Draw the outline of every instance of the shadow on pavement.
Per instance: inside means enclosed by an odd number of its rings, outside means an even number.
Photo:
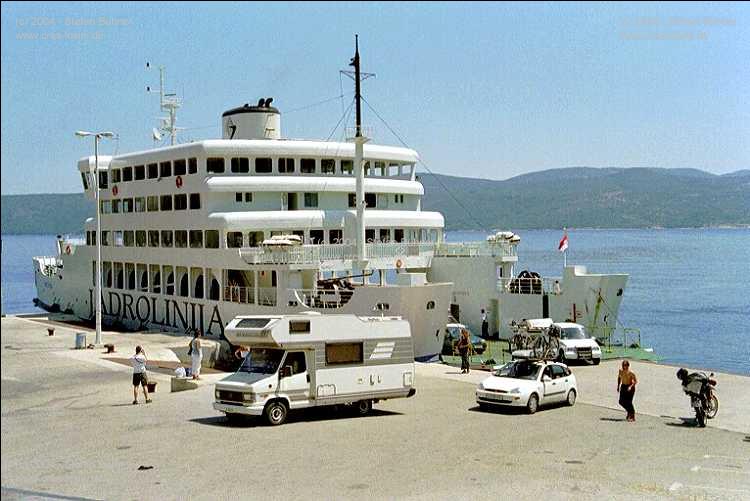
[[[668,426],[679,427],[698,427],[696,419],[692,417],[688,418],[684,417],[679,417],[680,422],[668,422],[664,423]]]
[[[365,419],[379,417],[398,416],[404,414],[397,412],[374,409],[366,416],[360,416],[354,415],[352,411],[342,409],[337,411],[315,409],[291,411],[285,424],[291,424],[299,422],[333,421],[347,419]],[[261,416],[240,416],[239,420],[229,421],[226,416],[212,416],[208,417],[196,418],[189,420],[196,423],[213,426],[244,428],[252,428],[266,425],[265,419]]]
[[[516,415],[522,414],[526,414],[526,407],[496,406],[490,406],[485,409],[478,406],[475,406],[468,409],[468,411],[473,412],[491,414]],[[550,406],[546,408],[551,410],[555,406]]]
[[[601,419],[600,417],[600,421],[617,422],[626,422],[626,419],[624,418],[618,418],[606,417],[602,417]]]

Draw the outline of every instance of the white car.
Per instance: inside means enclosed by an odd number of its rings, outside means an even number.
[[[525,407],[530,414],[535,413],[541,405],[563,402],[571,406],[575,403],[577,396],[577,384],[576,379],[567,366],[558,362],[523,360],[517,360],[496,368],[491,376],[483,380],[476,389],[476,400],[482,410],[494,406]]]
[[[564,363],[570,360],[574,360],[591,361],[595,366],[600,363],[602,355],[601,348],[593,337],[589,336],[584,327],[581,324],[566,322],[552,324],[560,328],[560,347],[557,360]]]

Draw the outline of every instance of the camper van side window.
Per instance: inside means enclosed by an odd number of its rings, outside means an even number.
[[[289,330],[290,334],[310,334],[310,321],[289,321]]]
[[[326,365],[354,364],[363,363],[363,343],[348,343],[326,344]]]

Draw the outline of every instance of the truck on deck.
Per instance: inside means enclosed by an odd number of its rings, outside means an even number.
[[[369,413],[373,404],[381,400],[413,396],[415,375],[414,354],[409,323],[399,317],[342,315],[322,315],[317,312],[276,316],[268,315],[239,316],[230,321],[224,332],[230,344],[240,346],[245,358],[237,372],[216,383],[214,409],[225,413],[230,420],[246,415],[264,416],[270,425],[280,425],[286,421],[289,411],[312,407],[344,404],[351,406],[361,415]]]

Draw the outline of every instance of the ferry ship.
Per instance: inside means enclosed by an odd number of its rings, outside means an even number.
[[[487,309],[492,331],[502,334],[511,320],[565,313],[577,304],[595,331],[614,328],[626,275],[590,276],[575,268],[565,272],[559,294],[534,284],[512,286],[518,238],[493,237],[484,243],[445,243],[443,214],[421,210],[424,188],[416,176],[417,152],[409,148],[368,144],[361,125],[359,48],[353,57],[357,127],[348,141],[313,141],[282,138],[280,112],[267,97],[222,113],[222,138],[174,145],[174,112],[179,103],[173,99],[165,102],[162,83],[162,108],[170,111],[169,130],[173,145],[122,155],[80,158],[77,165],[86,197],[98,201],[101,221],[101,294],[103,323],[130,329],[201,330],[208,336],[222,337],[225,324],[237,315],[298,313],[303,311],[398,316],[410,321],[417,360],[433,360],[440,353],[449,312],[477,331],[481,329],[480,310]],[[85,239],[58,237],[57,255],[33,258],[38,306],[49,310],[69,312],[87,321],[95,317],[97,265],[97,229],[94,217],[85,221]],[[605,297],[609,313],[596,312]]]

